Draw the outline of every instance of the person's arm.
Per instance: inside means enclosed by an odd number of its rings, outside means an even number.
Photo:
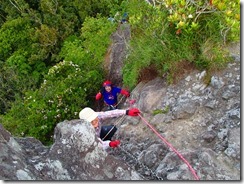
[[[105,150],[109,148],[109,147],[114,148],[118,147],[120,143],[120,141],[118,140],[111,141],[109,140],[103,141],[99,138],[98,138],[100,143],[101,143],[103,149]]]
[[[107,111],[97,112],[99,120],[100,119],[105,119],[114,117],[118,117],[124,115],[126,115],[126,110],[116,109],[114,110]]]
[[[126,96],[127,97],[131,96],[130,95],[130,94],[127,90],[123,89],[122,88],[120,94],[121,92],[121,94]]]
[[[96,95],[95,98],[97,100],[99,100],[103,97],[104,89],[105,91],[104,87],[102,88],[101,89]]]
[[[97,112],[99,120],[100,119],[105,119],[114,117],[118,117],[124,115],[134,116],[138,116],[140,113],[139,109],[135,108],[133,108],[128,110],[118,109],[107,111],[101,112]]]
[[[101,92],[99,92],[97,93],[95,98],[97,99],[95,100],[99,100],[103,97],[102,96]]]

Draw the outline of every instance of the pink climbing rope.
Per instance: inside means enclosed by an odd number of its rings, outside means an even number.
[[[192,173],[195,179],[198,180],[199,180],[199,178],[196,173],[195,171],[186,159],[173,147],[170,143],[166,141],[166,139],[159,134],[144,118],[139,114],[139,117],[147,124],[160,139],[164,141],[167,145],[168,146],[183,160],[188,167]]]

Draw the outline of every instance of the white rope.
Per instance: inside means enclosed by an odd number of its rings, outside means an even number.
[[[113,129],[113,128],[121,122],[125,115],[124,115],[117,121],[116,122],[106,135],[101,139],[104,140]]]

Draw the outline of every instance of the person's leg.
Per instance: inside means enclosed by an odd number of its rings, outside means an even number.
[[[117,130],[116,126],[110,125],[106,126],[102,126],[101,130],[100,137],[103,141],[107,140],[111,140],[113,136]],[[109,131],[109,135],[108,133]]]

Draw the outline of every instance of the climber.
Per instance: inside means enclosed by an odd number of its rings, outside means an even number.
[[[111,140],[114,134],[117,130],[116,126],[114,125],[107,125],[102,126],[103,122],[102,120],[104,120],[108,118],[117,117],[124,115],[134,116],[138,116],[140,113],[140,111],[136,108],[132,108],[128,110],[117,109],[109,111],[100,112],[96,112],[92,109],[88,107],[82,109],[79,114],[79,118],[87,121],[91,123],[91,124],[95,129],[96,135],[103,146],[104,151],[105,150],[109,147],[115,148],[116,147],[120,144],[120,141],[118,140]]]
[[[130,94],[127,90],[116,87],[112,85],[111,81],[107,80],[103,83],[103,86],[101,90],[96,95],[96,100],[100,100],[103,97],[104,102],[108,108],[106,109],[108,110],[112,110],[116,109],[118,105],[117,102],[117,94],[119,94],[119,93],[128,97],[130,96]]]
[[[129,18],[128,15],[128,14],[129,13],[125,12],[122,17],[121,22],[121,24],[127,23]]]

